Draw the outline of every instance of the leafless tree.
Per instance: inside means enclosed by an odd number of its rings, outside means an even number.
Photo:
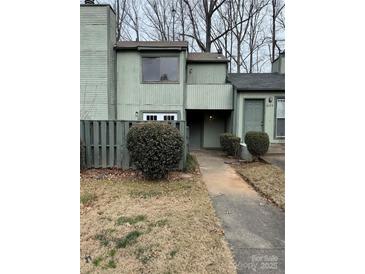
[[[134,32],[135,36],[135,40],[138,41],[140,40],[140,4],[139,0],[135,0],[128,3],[126,14],[126,25]]]
[[[264,15],[261,14],[263,5],[264,6],[269,2],[265,2],[258,0],[253,0],[252,3],[254,10],[261,10],[254,14],[251,19],[249,24],[248,33],[248,72],[251,73],[254,71],[255,66],[258,67],[258,63],[260,60],[258,56],[259,49],[264,45],[268,37],[266,36],[262,27],[263,21],[265,17],[265,13]],[[257,57],[255,62],[255,53]]]
[[[259,67],[258,63],[253,61],[253,54],[258,52],[257,49],[263,45],[266,40],[262,38],[263,32],[262,34],[261,25],[264,18],[262,11],[264,11],[270,1],[267,0],[227,0],[228,10],[223,8],[219,13],[220,20],[222,21],[225,29],[222,33],[229,32],[224,37],[223,41],[219,41],[225,52],[226,57],[230,59],[230,71],[232,71],[235,66],[237,73],[241,72],[241,67],[244,67],[247,72],[252,72],[254,66]],[[257,58],[254,60],[259,60],[260,63],[262,58]],[[227,41],[228,35],[230,35],[230,41]]]
[[[116,41],[118,41],[122,39],[122,34],[125,28],[125,24],[127,16],[127,0],[114,0],[114,1],[113,5],[116,12]]]
[[[276,36],[277,32],[277,22],[280,14],[285,6],[285,4],[280,0],[271,0],[271,4],[272,12],[271,16],[272,18],[272,28],[271,33],[272,31],[271,46],[271,62],[273,62],[275,60],[276,56],[277,40]],[[283,20],[282,23],[284,23],[284,28],[285,26],[285,24]]]
[[[174,2],[167,0],[146,0],[146,4],[143,8],[144,13],[146,17],[146,24],[155,32],[150,34],[151,37],[155,37],[157,41],[158,40],[173,40],[172,34],[173,24],[172,26],[173,21],[173,17],[172,13],[173,7]]]
[[[219,38],[212,36],[212,23],[213,17],[217,12],[219,8],[223,5],[226,0],[183,0],[188,8],[189,17],[192,27],[192,33],[185,35],[192,37],[196,41],[198,45],[201,50],[206,52],[210,52],[212,44]],[[203,21],[204,25],[203,27],[205,35],[205,41],[202,40],[200,33],[201,29],[199,25],[202,24],[201,23],[197,16]],[[221,37],[225,36],[223,34]]]
[[[200,51],[209,52],[221,49],[226,57],[230,60],[229,71],[238,71],[255,72],[266,71],[270,68],[270,64],[284,48],[285,38],[283,34],[285,29],[284,0],[105,0],[114,5],[117,18],[117,40],[139,40],[181,40],[188,41],[190,51]]]

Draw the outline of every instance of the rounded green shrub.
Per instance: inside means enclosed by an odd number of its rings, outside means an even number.
[[[237,156],[239,154],[240,144],[241,139],[240,138],[235,136],[232,136],[228,138],[228,155],[235,156]]]
[[[263,132],[259,132],[251,131],[252,132],[247,132],[245,136],[245,142],[247,146],[247,148],[251,155],[255,156],[253,157],[258,157],[264,155],[268,150],[270,142],[269,141],[269,137],[267,133]]]
[[[238,153],[240,148],[240,143],[241,139],[238,137],[237,137],[230,133],[224,133],[220,135],[220,143],[223,151],[232,156],[237,156]]]
[[[220,135],[220,143],[223,151],[227,153],[228,153],[230,145],[229,140],[229,138],[234,136],[233,134],[229,133],[224,133]]]
[[[131,158],[137,169],[141,170],[144,176],[149,179],[160,179],[166,177],[168,171],[176,167],[183,155],[183,139],[180,133],[177,129],[170,125],[157,122],[153,122],[151,123],[137,124],[130,129],[127,136],[127,145]]]

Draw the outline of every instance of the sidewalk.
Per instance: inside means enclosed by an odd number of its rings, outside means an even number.
[[[262,157],[261,158],[267,162],[279,167],[283,170],[285,171],[285,144],[271,144],[267,153],[267,154]]]
[[[225,236],[232,250],[234,255],[238,273],[284,273],[285,251],[285,216],[284,212],[261,197],[228,165],[224,163],[224,158],[221,157],[218,151],[199,150],[192,152],[197,158],[199,163],[203,179],[207,187],[217,215],[221,222],[225,232]]]

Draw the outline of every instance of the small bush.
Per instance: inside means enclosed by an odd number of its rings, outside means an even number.
[[[256,158],[265,154],[268,150],[270,142],[269,141],[269,137],[267,133],[263,132],[258,132],[250,131],[252,132],[247,132],[245,136],[245,142],[247,146],[248,151]]]
[[[239,137],[233,136],[231,137],[229,137],[228,140],[229,147],[228,148],[228,154],[232,156],[237,156],[239,153],[241,139]]]
[[[187,154],[186,164],[186,168],[185,170],[190,173],[192,173],[194,172],[198,169],[199,165],[197,160],[195,156],[190,154]]]
[[[179,131],[171,125],[159,123],[146,123],[133,126],[129,131],[127,137],[127,146],[132,160],[138,169],[141,170],[144,176],[149,179],[161,179],[166,177],[168,171],[176,167],[182,157],[183,151],[183,139]]]
[[[223,151],[232,156],[237,156],[239,152],[240,147],[240,143],[241,139],[238,137],[237,137],[230,133],[224,133],[220,135],[220,141]]]
[[[80,170],[84,170],[86,167],[86,152],[84,144],[81,139],[80,141]]]
[[[220,135],[220,143],[223,150],[223,151],[228,153],[229,147],[229,140],[228,140],[229,138],[234,136],[233,134],[229,133],[224,133]]]

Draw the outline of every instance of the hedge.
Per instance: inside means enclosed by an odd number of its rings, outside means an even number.
[[[259,132],[251,131],[252,132],[247,132],[245,136],[245,142],[247,146],[247,148],[251,155],[252,155],[256,158],[265,154],[268,150],[270,142],[269,141],[269,137],[267,133],[263,132]]]
[[[230,133],[224,133],[220,135],[220,141],[223,151],[224,151],[229,155],[233,156],[237,156],[239,154],[240,144],[241,139],[238,137],[237,137]]]
[[[148,179],[160,179],[165,178],[168,173],[168,171],[176,167],[183,155],[183,139],[178,129],[170,125],[157,122],[148,122],[150,123],[138,124],[130,129],[127,136],[127,145],[131,158],[137,169],[141,170],[143,175]]]

